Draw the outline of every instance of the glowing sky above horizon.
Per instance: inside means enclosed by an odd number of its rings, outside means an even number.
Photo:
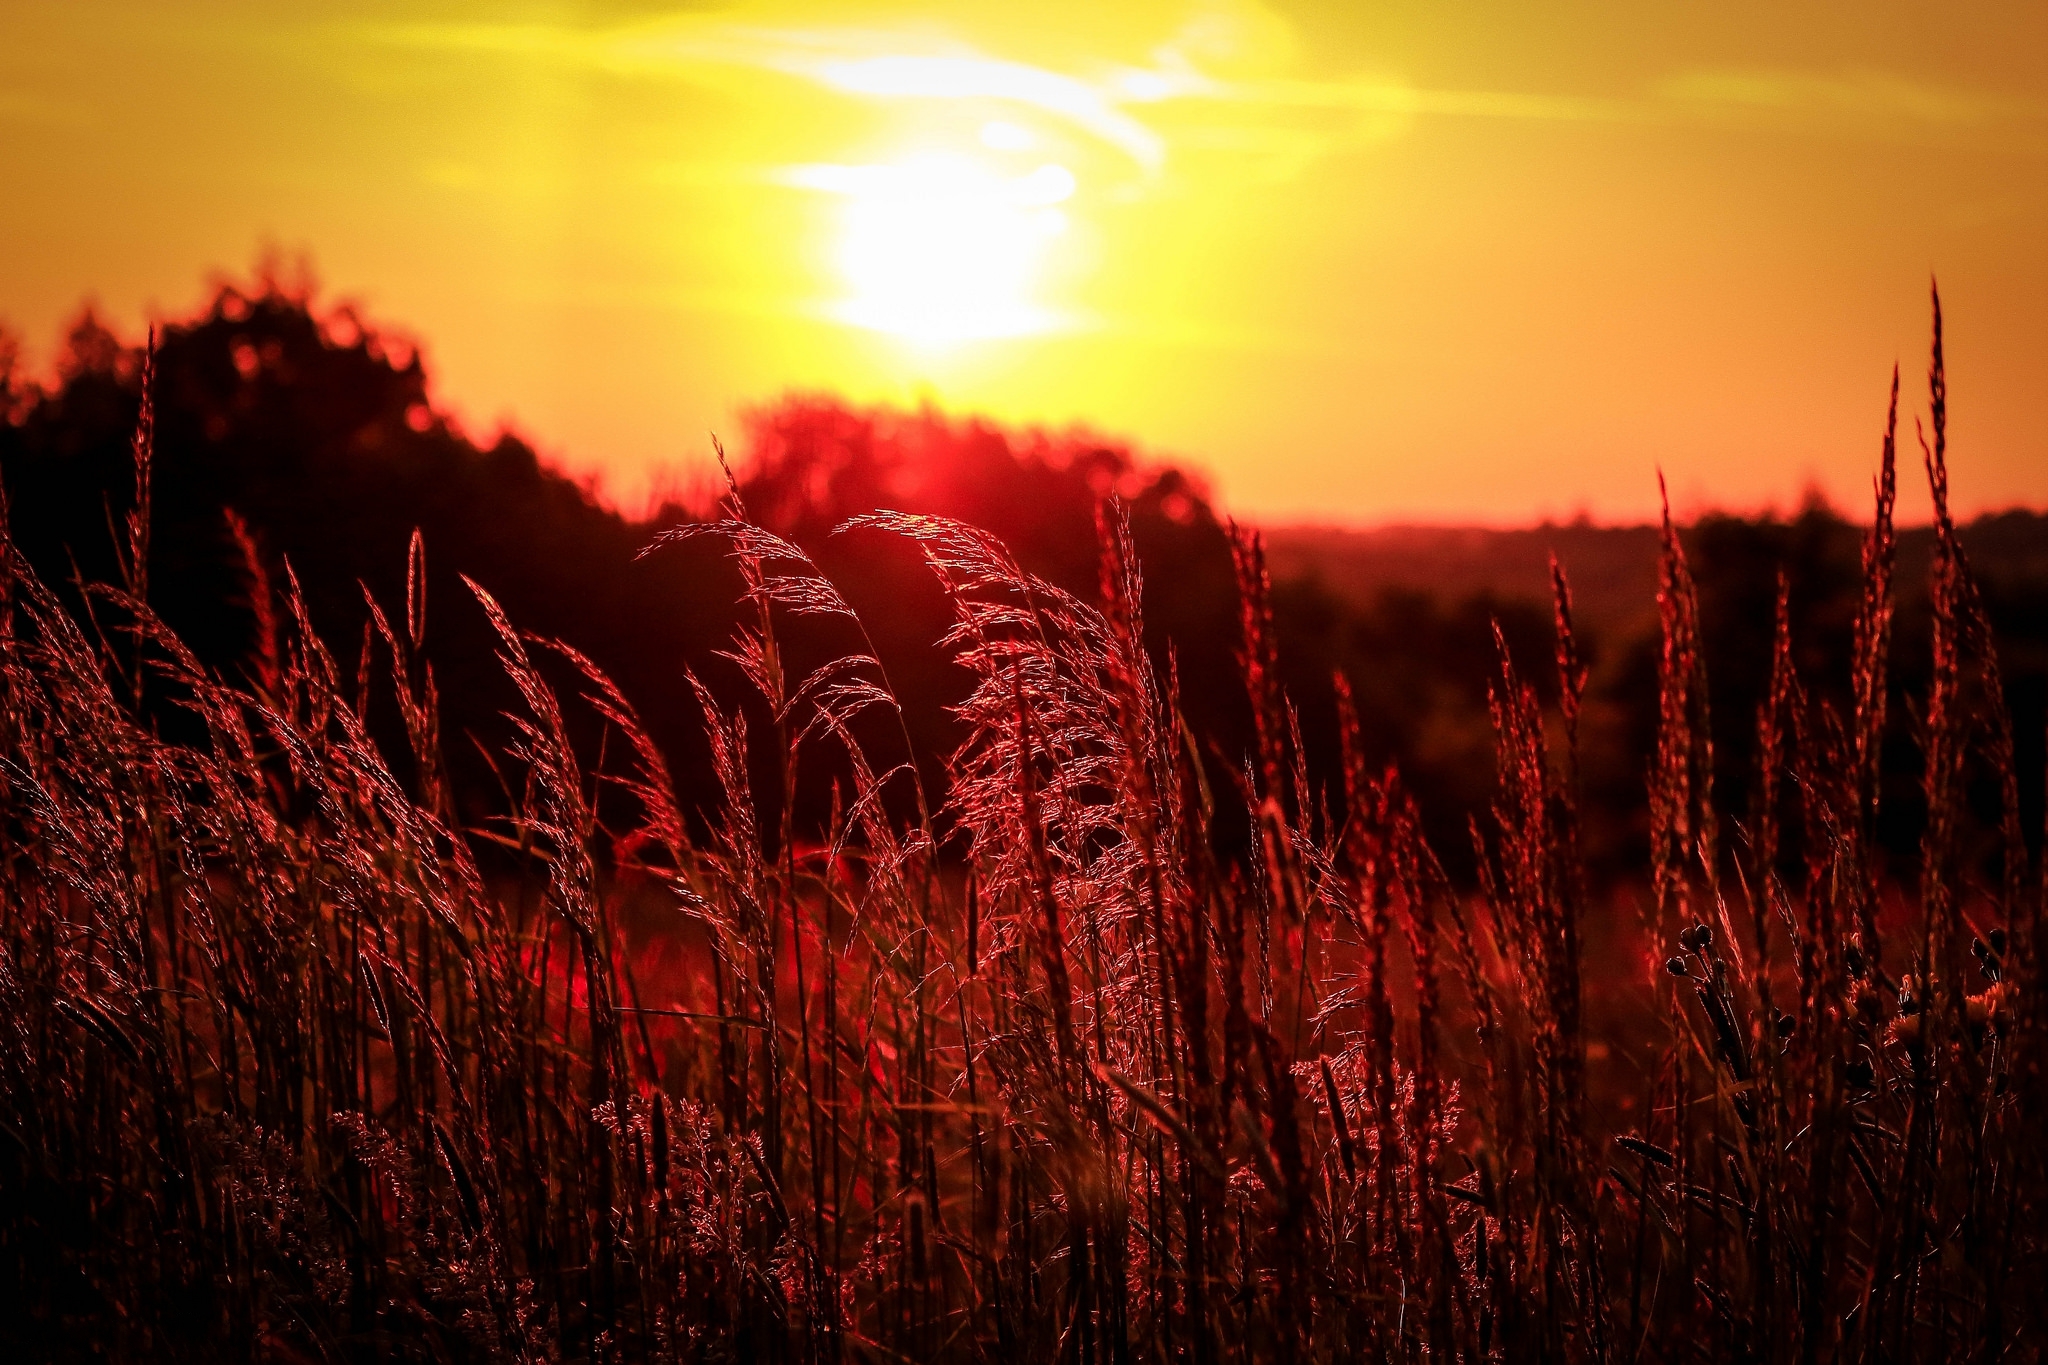
[[[1949,319],[1954,484],[1963,511],[2048,503],[2048,13],[2042,4],[1372,3],[707,3],[34,3],[0,0],[0,318],[44,360],[85,297],[128,331],[199,303],[210,273],[238,273],[265,248],[311,258],[326,292],[422,339],[441,402],[481,436],[504,423],[630,504],[699,463],[746,406],[798,388],[1103,430],[1206,470],[1227,507],[1264,520],[1514,522],[1544,516],[1637,519],[1654,509],[1660,467],[1680,508],[1792,506],[1812,487],[1853,508],[1865,502],[1892,362],[1922,399],[1928,273],[1939,272]]]

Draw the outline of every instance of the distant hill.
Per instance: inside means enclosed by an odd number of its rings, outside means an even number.
[[[1361,530],[1281,526],[1265,533],[1276,577],[1292,580],[1298,593],[1330,595],[1360,637],[1353,648],[1332,647],[1366,676],[1401,669],[1400,642],[1360,624],[1393,619],[1420,601],[1457,603],[1512,621],[1550,612],[1549,560],[1554,553],[1567,572],[1592,671],[1586,776],[1591,800],[1610,814],[1595,829],[1596,852],[1612,865],[1627,865],[1641,830],[1640,792],[1655,729],[1658,527],[1569,524],[1510,529],[1408,526]],[[1778,573],[1788,576],[1795,657],[1810,694],[1844,708],[1863,529],[1818,504],[1787,520],[1711,514],[1680,530],[1699,587],[1722,805],[1737,816],[1746,810],[1757,708],[1766,686]],[[2031,840],[2040,838],[2043,804],[2043,732],[2048,723],[2048,514],[2014,511],[1979,517],[1960,532],[1995,632],[2019,745],[2023,819]],[[1927,587],[1934,537],[1926,526],[1898,531],[1892,676],[1895,698],[1885,760],[1888,777],[1883,831],[1896,848],[1912,847],[1920,817],[1918,737],[1911,716],[1926,683],[1930,612]],[[1987,789],[1975,793],[1987,812],[1996,795]]]
[[[1654,620],[1659,532],[1655,525],[1601,526],[1578,522],[1518,528],[1400,525],[1353,530],[1311,526],[1277,526],[1264,530],[1275,577],[1314,579],[1347,601],[1367,605],[1389,587],[1459,597],[1482,595],[1547,603],[1550,596],[1549,562],[1554,554],[1567,571],[1580,618],[1606,632],[1629,633]],[[1981,517],[1961,529],[1974,571],[2003,585],[2048,582],[2048,514],[2013,511]],[[1909,586],[1924,580],[1933,539],[1927,527],[1913,527],[1899,532],[1899,578]]]
[[[1399,525],[1363,530],[1279,526],[1265,529],[1270,560],[1276,576],[1315,579],[1346,600],[1365,605],[1391,587],[1456,598],[1485,595],[1547,604],[1551,594],[1549,563],[1554,553],[1567,570],[1580,616],[1610,631],[1627,629],[1654,620],[1659,534],[1654,526],[1606,527],[1580,523],[1546,524],[1528,528],[1502,529],[1475,527]]]

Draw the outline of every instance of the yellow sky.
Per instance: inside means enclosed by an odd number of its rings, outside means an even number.
[[[86,295],[128,327],[198,302],[208,272],[243,269],[265,245],[310,254],[328,290],[423,338],[442,400],[484,436],[501,420],[631,500],[656,470],[689,467],[746,404],[798,387],[1100,428],[1207,468],[1228,506],[1252,517],[1350,522],[1646,515],[1661,465],[1681,507],[1792,505],[1809,484],[1861,506],[1894,358],[1920,391],[1928,273],[1939,271],[1950,317],[1955,485],[1965,509],[2048,503],[2048,6],[2025,5],[1256,3],[791,4],[140,4],[0,2],[0,318],[43,353]]]

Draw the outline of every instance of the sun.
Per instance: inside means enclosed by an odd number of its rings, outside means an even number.
[[[840,321],[928,346],[1034,334],[1055,329],[1061,318],[1037,298],[1046,253],[1069,228],[1063,204],[1073,196],[1077,180],[1064,166],[1046,161],[1027,169],[1007,170],[994,160],[971,152],[924,153],[878,164],[802,167],[798,183],[840,198],[833,258],[846,295],[831,308]],[[1026,137],[1012,125],[992,123],[982,129],[981,143],[996,151],[1014,153],[1027,149]]]

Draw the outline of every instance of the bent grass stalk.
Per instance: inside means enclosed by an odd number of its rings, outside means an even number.
[[[1842,713],[1798,672],[1781,588],[1753,809],[1721,839],[1696,593],[1679,533],[1666,518],[1644,973],[1660,990],[1639,1031],[1650,1105],[1625,1113],[1588,1052],[1591,899],[1579,857],[1577,752],[1585,681],[1564,571],[1554,569],[1558,708],[1549,712],[1503,647],[1492,694],[1499,795],[1474,825],[1480,886],[1468,894],[1444,876],[1397,774],[1369,771],[1344,678],[1334,783],[1314,790],[1294,708],[1280,687],[1262,547],[1234,532],[1252,754],[1217,755],[1180,714],[1173,672],[1145,644],[1139,563],[1120,507],[1101,507],[1099,603],[1057,589],[972,526],[892,512],[857,520],[914,543],[951,604],[944,649],[969,678],[943,804],[928,803],[889,679],[855,612],[804,551],[748,521],[734,484],[722,519],[673,533],[726,539],[752,613],[728,651],[741,694],[692,674],[723,801],[690,813],[628,699],[587,657],[528,638],[474,585],[521,703],[492,815],[460,825],[425,657],[424,546],[413,544],[402,631],[373,603],[358,675],[346,685],[287,570],[277,589],[236,521],[261,638],[241,684],[205,670],[147,607],[147,410],[123,583],[91,598],[133,641],[113,649],[0,547],[0,1273],[18,1342],[43,1357],[935,1360],[2032,1360],[2044,1314],[2041,882],[2022,839],[1997,653],[1946,503],[1946,392],[1937,322],[1926,469],[1936,506],[1934,685],[1920,709],[1928,823],[1917,886],[1888,885],[1873,837],[1889,685],[1896,376]],[[1998,778],[1998,875],[1981,890],[1960,869],[1961,775],[1974,763]],[[413,777],[402,781],[363,719],[372,692],[396,702]],[[835,632],[850,648],[799,677],[789,645]],[[593,764],[570,741],[580,711],[610,737]],[[830,791],[815,825],[797,797]]]

